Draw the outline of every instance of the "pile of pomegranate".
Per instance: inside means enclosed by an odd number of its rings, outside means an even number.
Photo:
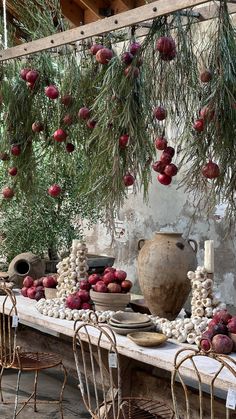
[[[157,180],[162,184],[167,186],[168,185],[172,182],[172,177],[176,175],[178,171],[178,169],[176,165],[172,163],[172,159],[175,155],[175,151],[173,147],[169,146],[167,140],[162,136],[158,137],[157,137],[155,141],[155,145],[157,150],[162,151],[162,153],[159,160],[153,163],[152,166],[153,170],[159,173],[157,177]]]
[[[236,349],[234,342],[231,338],[231,334],[236,334],[236,316],[232,317],[230,313],[226,310],[221,310],[214,314],[212,320],[208,324],[207,330],[203,333],[200,342],[200,347],[204,352],[208,352],[213,351],[220,354],[227,354],[231,353],[233,349]]]
[[[86,310],[90,310],[92,309],[92,305],[91,305],[89,292],[90,288],[90,284],[89,284],[88,280],[82,280],[80,283],[79,290],[74,293],[67,296],[65,304],[66,306],[67,307],[73,310],[83,309]]]
[[[129,292],[132,286],[132,282],[126,279],[128,274],[124,271],[111,267],[107,267],[102,275],[97,274],[93,274],[88,277],[88,282],[90,286],[94,291],[102,293],[125,293]]]
[[[26,276],[23,281],[23,287],[21,290],[21,294],[25,297],[39,301],[41,298],[45,298],[44,289],[47,288],[56,288],[57,282],[56,276],[50,275],[34,280],[31,276]]]

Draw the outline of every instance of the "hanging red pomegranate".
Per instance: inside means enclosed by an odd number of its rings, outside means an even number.
[[[124,52],[122,55],[121,60],[124,64],[128,65],[132,63],[131,62],[133,61],[134,56],[129,52]]]
[[[178,171],[178,169],[176,165],[172,163],[171,163],[167,165],[166,166],[164,170],[164,173],[169,176],[172,177],[176,175]]]
[[[167,148],[166,146],[165,153],[169,154],[172,158],[173,158],[173,157],[175,154],[175,149],[173,147],[169,146]]]
[[[84,107],[80,108],[80,109],[78,113],[78,117],[81,119],[85,120],[89,118],[90,116],[90,111],[87,107]]]
[[[207,83],[212,80],[212,75],[211,71],[207,70],[205,70],[201,72],[200,77],[201,82],[206,83]]]
[[[73,100],[73,99],[72,95],[68,94],[66,94],[62,96],[60,100],[63,105],[68,107],[69,106],[72,104]]]
[[[34,70],[31,70],[27,72],[25,78],[27,82],[32,83],[34,84],[38,78],[39,76],[39,75],[38,71]]]
[[[129,173],[125,173],[127,174],[123,176],[123,180],[124,184],[126,187],[131,186],[133,185],[135,180],[133,176]]]
[[[204,121],[203,119],[199,119],[195,121],[193,125],[193,128],[198,132],[202,132],[204,129]]]
[[[60,128],[58,129],[54,132],[53,137],[56,140],[54,141],[61,142],[65,141],[65,138],[66,140],[68,134],[62,129]]]
[[[52,197],[58,197],[60,195],[61,191],[61,187],[57,184],[55,184],[51,185],[48,189],[48,194]]]
[[[43,131],[44,127],[43,124],[37,121],[33,123],[32,126],[32,130],[34,133],[38,133],[42,131]]]
[[[160,160],[163,164],[168,165],[170,162],[171,164],[172,158],[170,154],[165,152],[164,150],[160,158]]]
[[[25,68],[21,69],[20,73],[20,77],[24,80],[26,81],[26,77],[27,73],[31,70],[28,68]]]
[[[124,71],[125,76],[129,78],[138,78],[140,73],[140,71],[138,67],[135,67],[131,65],[130,65],[126,67]]]
[[[153,112],[154,118],[155,116],[157,120],[161,121],[165,119],[167,115],[167,112],[165,108],[161,106],[159,106],[155,108]]]
[[[14,144],[13,146],[12,144],[11,150],[11,154],[15,156],[19,156],[21,153],[21,146],[18,144]]]
[[[153,170],[160,173],[163,173],[165,168],[166,167],[164,163],[160,161],[157,161],[153,163],[152,166]]]
[[[45,88],[45,95],[50,99],[54,100],[58,98],[59,97],[59,93],[58,88],[54,85],[50,85]]]
[[[16,176],[18,171],[16,167],[11,167],[13,168],[9,168],[8,171],[9,175],[14,176]]]
[[[4,189],[3,187],[2,194],[5,199],[11,199],[14,195],[15,194],[13,189],[9,187],[5,187]]]
[[[158,150],[162,150],[161,151],[166,149],[167,145],[167,140],[163,137],[157,137],[155,141],[155,146]]]
[[[219,177],[220,175],[220,170],[218,165],[210,160],[209,161],[209,162],[205,164],[202,168],[202,172],[203,176],[209,179],[213,179]]]
[[[68,153],[72,153],[73,152],[75,148],[74,144],[70,143],[67,143],[66,146],[66,150]]]
[[[129,135],[127,134],[123,134],[125,135],[120,136],[119,140],[119,144],[120,148],[124,148],[122,149],[126,148],[127,145],[129,140]]]
[[[90,51],[92,55],[96,55],[96,53],[100,50],[104,48],[104,46],[100,44],[95,44],[97,43],[93,44],[90,48]]]
[[[4,161],[8,161],[10,158],[8,154],[9,153],[4,152],[0,152],[0,160]]]
[[[175,42],[173,38],[168,36],[163,36],[159,38],[156,43],[156,51],[157,49],[160,53],[167,54],[171,53],[176,47],[176,46]]]
[[[130,53],[134,56],[137,54],[141,47],[141,44],[137,42],[134,42],[129,45],[129,49]]]
[[[166,186],[170,184],[172,180],[172,178],[164,173],[162,175],[162,173],[158,175],[157,178],[157,179],[161,184]]]
[[[72,115],[68,114],[66,115],[65,115],[63,119],[63,123],[67,125],[72,125],[74,121],[73,122],[73,118]]]
[[[164,61],[171,61],[175,58],[177,54],[176,49],[174,49],[168,53],[160,53],[160,58]]]
[[[90,129],[94,129],[96,125],[97,121],[96,123],[96,120],[92,119],[88,119],[90,120],[87,120],[87,127]]]
[[[113,55],[113,53],[111,49],[105,48],[101,48],[96,54],[96,60],[101,64],[108,64],[111,59],[112,59]]]

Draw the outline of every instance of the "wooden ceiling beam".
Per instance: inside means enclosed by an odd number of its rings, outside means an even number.
[[[67,19],[75,26],[80,26],[84,24],[84,10],[76,3],[72,0],[60,0],[61,8],[62,13],[66,19]]]
[[[97,19],[101,19],[101,15],[99,13],[99,8],[96,1],[90,0],[76,0],[76,3],[80,3],[82,5],[92,13]]]

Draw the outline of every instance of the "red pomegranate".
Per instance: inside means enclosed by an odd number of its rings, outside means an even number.
[[[157,120],[161,121],[165,119],[167,115],[167,113],[166,109],[161,106],[159,106],[155,108],[153,112],[154,118],[155,116]]]
[[[73,123],[73,116],[69,114],[68,114],[66,115],[65,115],[63,119],[63,123],[67,125],[72,125]]]
[[[167,140],[163,137],[157,137],[155,141],[155,146],[158,150],[162,150],[161,151],[166,149],[167,145]]]
[[[122,147],[122,149],[126,148],[127,145],[129,140],[129,135],[127,134],[122,135],[119,139],[119,145],[121,149]]]
[[[113,53],[111,49],[105,48],[101,48],[96,54],[96,60],[101,64],[108,64],[111,59],[112,59],[113,55]]]
[[[90,49],[90,51],[92,55],[96,55],[98,51],[104,48],[104,46],[100,44],[96,44],[96,43],[92,45]]]
[[[57,184],[55,184],[51,185],[48,189],[48,194],[52,197],[58,197],[60,195],[61,191],[61,187]]]
[[[31,70],[28,68],[25,68],[21,69],[20,73],[20,77],[24,80],[26,81],[26,77],[27,73]]]
[[[171,61],[175,58],[177,53],[176,50],[177,49],[174,49],[172,50],[168,53],[164,54],[166,53],[160,53],[160,58],[164,61]]]
[[[89,118],[90,116],[90,111],[87,107],[83,107],[79,110],[78,115],[78,117],[81,119],[85,120]]]
[[[91,119],[87,120],[87,127],[90,129],[94,129],[96,125],[96,121],[94,119]]]
[[[72,153],[73,152],[75,148],[74,144],[70,143],[67,143],[66,146],[66,150],[68,153]]]
[[[164,149],[165,153],[166,153],[170,155],[172,158],[175,154],[175,149],[173,147],[169,146],[167,147],[166,147],[165,151]]]
[[[153,170],[160,173],[163,173],[165,168],[166,167],[164,163],[160,161],[157,161],[153,163],[152,166]]]
[[[13,168],[9,168],[8,171],[9,175],[14,176],[16,176],[18,171],[16,167],[11,167]]]
[[[128,172],[125,176],[124,174],[123,181],[125,186],[127,187],[133,185],[135,180],[133,176],[129,173]]]
[[[69,106],[72,104],[73,100],[73,99],[72,95],[68,94],[66,94],[60,98],[62,99],[60,100],[63,105],[68,107]]]
[[[0,160],[4,161],[8,161],[10,158],[8,154],[9,153],[4,152],[0,152]]]
[[[203,176],[209,179],[213,179],[219,177],[220,175],[220,170],[218,165],[210,160],[209,162],[205,164],[202,168],[202,172]]]
[[[165,165],[169,165],[171,163],[172,159],[171,155],[168,153],[167,153],[164,151],[161,156],[160,159],[161,162]]]
[[[61,142],[65,141],[65,138],[66,140],[68,134],[62,129],[60,128],[58,129],[54,132],[53,137],[56,140],[54,141]]]
[[[59,93],[58,88],[54,85],[50,85],[45,88],[45,94],[48,98],[53,100],[58,98],[59,97]]]
[[[44,127],[43,124],[37,121],[33,123],[32,126],[32,130],[34,133],[38,133],[42,131],[43,131]]]
[[[197,132],[202,132],[204,129],[204,121],[203,119],[199,119],[195,121],[193,127]]]
[[[11,148],[11,154],[15,156],[19,156],[21,153],[21,146],[18,144],[14,144]]]
[[[176,47],[175,42],[173,38],[168,36],[163,36],[159,38],[156,43],[156,51],[157,49],[160,53],[167,54],[171,53]]]
[[[129,78],[138,78],[140,73],[140,71],[138,67],[135,67],[131,65],[130,65],[126,67],[124,71],[125,76]]]
[[[172,178],[164,173],[163,174],[159,174],[157,177],[158,180],[161,184],[166,186],[170,184],[172,180]]]
[[[5,199],[11,199],[14,195],[14,191],[13,189],[9,187],[5,187],[4,189],[3,187],[2,194]]]
[[[200,77],[201,82],[206,83],[207,83],[212,80],[212,75],[211,71],[207,70],[205,70],[201,72]]]
[[[130,53],[134,56],[137,54],[141,47],[141,44],[137,42],[134,42],[130,44],[129,49]]]
[[[171,163],[167,165],[166,166],[164,170],[164,173],[169,176],[172,177],[176,175],[178,171],[178,169],[176,165],[172,163]]]
[[[121,60],[124,64],[128,65],[132,63],[131,62],[133,61],[134,56],[129,52],[124,52],[122,55]]]
[[[27,82],[32,83],[34,84],[38,78],[39,76],[39,75],[38,71],[34,70],[31,70],[27,72],[25,78]]]

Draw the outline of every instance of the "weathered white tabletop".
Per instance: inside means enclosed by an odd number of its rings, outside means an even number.
[[[167,342],[164,346],[153,348],[146,348],[140,347],[128,339],[126,336],[116,335],[118,352],[123,355],[128,357],[168,371],[173,371],[174,359],[176,353],[181,347],[176,344]],[[69,336],[73,336],[74,321],[62,320],[45,316],[39,313],[35,306],[36,302],[35,301],[17,294],[17,307],[19,318],[19,322],[25,322],[33,328],[37,328],[39,327],[46,333],[55,332]],[[202,380],[206,383],[210,383],[211,380],[218,368],[214,360],[207,357],[198,357],[196,362],[198,367],[201,372]],[[216,382],[218,388],[226,390],[230,387],[236,388],[236,380],[231,373],[224,369],[220,374]],[[190,362],[183,367],[182,372],[185,376],[192,379],[197,377],[193,371],[193,367]],[[91,331],[91,340],[95,345],[97,342],[97,335],[93,328]],[[0,296],[0,313],[2,310],[3,296]],[[106,340],[102,340],[102,346],[107,349],[107,344]],[[235,353],[230,357],[236,361],[236,354]],[[11,306],[7,303],[6,309]]]

